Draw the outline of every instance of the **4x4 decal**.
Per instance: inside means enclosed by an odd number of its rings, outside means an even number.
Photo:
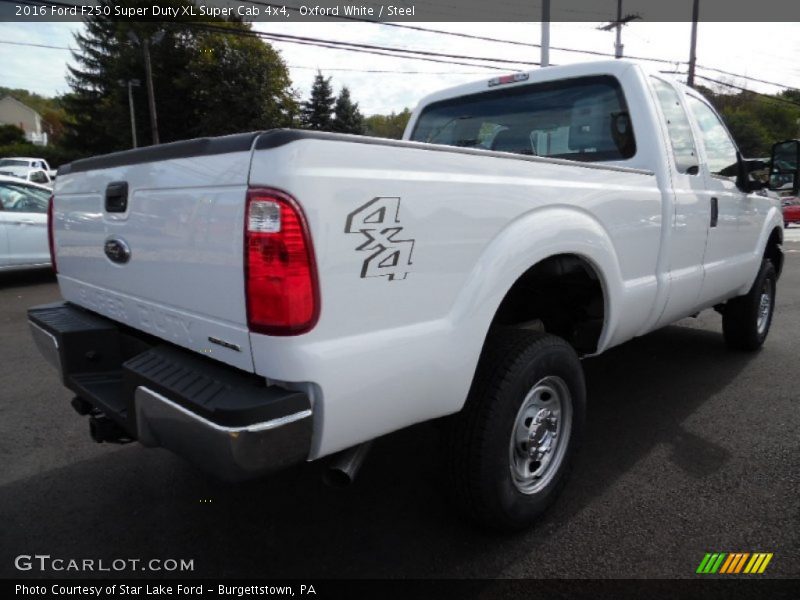
[[[367,239],[356,250],[371,253],[363,262],[360,277],[388,277],[389,281],[406,279],[412,262],[412,255],[415,239],[400,239],[403,228],[399,223],[400,197],[378,197],[371,200],[348,215],[344,233],[364,235]]]

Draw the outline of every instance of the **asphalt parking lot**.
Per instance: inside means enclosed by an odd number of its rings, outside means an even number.
[[[789,243],[772,331],[763,351],[752,355],[728,353],[722,342],[720,317],[711,311],[631,342],[585,363],[589,395],[589,426],[584,449],[562,497],[535,529],[511,537],[497,537],[476,531],[453,516],[443,496],[436,427],[424,424],[377,441],[356,484],[344,490],[327,488],[321,481],[322,464],[307,464],[266,480],[237,485],[219,484],[167,452],[139,447],[98,445],[89,439],[87,423],[69,408],[70,395],[35,349],[25,322],[26,307],[59,299],[53,276],[44,273],[0,276],[0,577],[42,575],[15,571],[14,556],[35,553],[67,558],[169,558],[194,560],[194,572],[180,575],[207,577],[445,577],[577,577],[660,578],[692,577],[705,552],[771,552],[775,555],[764,576],[800,578],[800,243]],[[164,573],[122,573],[158,577]]]

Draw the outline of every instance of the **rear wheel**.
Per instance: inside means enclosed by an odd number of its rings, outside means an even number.
[[[723,315],[723,333],[726,344],[732,349],[738,350],[753,351],[761,347],[767,337],[772,321],[775,302],[777,274],[771,261],[764,260],[758,275],[748,294],[733,299],[727,302]]]
[[[457,505],[468,518],[491,529],[511,530],[529,526],[553,501],[564,486],[582,432],[585,415],[585,386],[580,361],[571,346],[561,338],[543,333],[514,329],[504,329],[490,335],[486,343],[469,397],[462,412],[450,419],[446,433],[450,490]]]

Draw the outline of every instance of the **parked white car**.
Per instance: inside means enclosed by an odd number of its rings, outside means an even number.
[[[50,176],[50,173],[40,168],[17,167],[13,166],[7,166],[5,167],[0,167],[0,176],[14,177],[25,181],[52,188],[55,179],[55,175]]]
[[[7,167],[24,167],[30,169],[42,169],[55,176],[55,171],[51,169],[47,161],[41,158],[21,157],[7,157],[5,158],[0,158],[0,169]]]
[[[616,60],[549,68],[479,81],[439,92],[420,102],[401,141],[300,130],[278,130],[182,142],[80,160],[60,168],[52,205],[53,249],[63,303],[29,309],[30,328],[43,353],[59,370],[96,442],[132,441],[168,448],[221,477],[242,480],[297,462],[335,455],[333,466],[351,478],[372,439],[413,424],[443,417],[446,486],[468,517],[502,530],[527,526],[562,490],[586,420],[586,393],[581,360],[710,307],[721,311],[724,340],[733,350],[757,350],[769,334],[782,262],[783,222],[778,198],[755,180],[719,115],[699,92],[628,61]],[[796,156],[797,144],[786,142],[786,155]]]
[[[0,271],[6,271],[49,267],[51,263],[48,243],[47,220],[48,201],[53,191],[46,187],[22,181],[14,177],[0,176]]]

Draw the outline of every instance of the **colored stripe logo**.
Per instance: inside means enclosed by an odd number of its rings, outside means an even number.
[[[696,574],[762,574],[773,557],[773,553],[706,553],[703,559],[697,568]]]

